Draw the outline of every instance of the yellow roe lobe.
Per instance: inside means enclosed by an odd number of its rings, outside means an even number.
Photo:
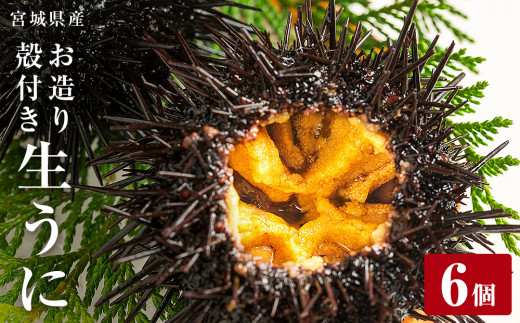
[[[257,129],[256,140],[236,144],[229,157],[229,165],[234,171],[235,182],[227,194],[226,203],[229,210],[229,222],[232,232],[246,251],[261,261],[287,265],[297,264],[313,270],[322,267],[324,262],[334,262],[343,260],[346,253],[382,242],[385,238],[389,216],[392,209],[391,202],[392,181],[396,172],[392,154],[388,150],[388,137],[358,117],[348,117],[333,112],[306,114],[301,113]]]

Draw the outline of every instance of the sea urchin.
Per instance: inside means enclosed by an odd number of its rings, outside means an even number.
[[[420,78],[425,62],[433,55],[435,43],[419,58],[416,33],[412,18],[418,1],[413,3],[397,42],[377,54],[358,51],[364,40],[360,23],[348,41],[348,19],[337,40],[335,2],[331,0],[322,26],[313,26],[310,0],[306,2],[305,17],[300,6],[294,27],[295,42],[289,43],[292,22],[289,16],[284,40],[275,48],[269,36],[253,27],[253,34],[243,28],[239,33],[223,24],[226,34],[206,26],[226,56],[224,60],[195,53],[185,46],[189,64],[157,51],[173,76],[168,89],[148,84],[147,104],[180,111],[182,117],[156,121],[119,118],[114,130],[141,131],[141,137],[109,148],[110,152],[94,161],[98,163],[132,162],[149,164],[147,170],[129,170],[131,177],[96,190],[125,197],[121,203],[105,210],[130,222],[97,253],[113,252],[111,259],[117,264],[147,257],[143,270],[99,300],[100,304],[119,294],[142,293],[135,314],[156,288],[169,288],[152,321],[156,321],[176,291],[182,291],[186,306],[167,322],[401,322],[404,316],[427,318],[415,311],[423,307],[423,260],[426,253],[460,253],[460,242],[486,243],[484,233],[520,231],[520,227],[481,225],[476,219],[504,216],[501,210],[476,213],[460,213],[457,208],[469,186],[480,187],[484,184],[476,171],[506,145],[501,145],[476,165],[455,162],[463,151],[444,119],[463,105],[451,105],[462,76],[441,87],[435,87],[455,45],[451,45],[430,78]],[[151,181],[135,190],[122,189],[143,179]],[[480,322],[479,317],[457,317],[461,322]],[[138,233],[124,242],[117,241],[136,229]],[[452,323],[451,317],[428,317]]]

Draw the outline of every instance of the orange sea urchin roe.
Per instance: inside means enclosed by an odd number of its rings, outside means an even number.
[[[392,209],[391,200],[395,170],[392,154],[388,150],[388,137],[358,117],[348,117],[331,112],[306,115],[302,113],[258,129],[255,140],[237,144],[229,157],[229,165],[234,171],[234,183],[228,192],[226,201],[229,211],[229,220],[231,231],[238,239],[245,250],[258,260],[286,265],[297,264],[310,269],[321,268],[324,262],[333,262],[343,260],[345,254],[383,241],[386,235],[388,219]]]

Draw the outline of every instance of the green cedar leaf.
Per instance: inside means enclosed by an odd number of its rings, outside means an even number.
[[[457,136],[468,133],[468,136],[464,137],[464,142],[469,143],[473,146],[477,147],[481,145],[487,146],[489,142],[493,141],[492,134],[497,134],[499,128],[507,128],[513,124],[511,120],[500,117],[495,117],[494,119],[481,122],[470,122],[458,123],[448,122],[448,125],[453,126],[454,130],[453,136]]]
[[[21,308],[16,306],[5,304],[1,304],[0,302],[0,320],[1,322],[10,323],[19,323],[24,321],[24,319],[30,314],[23,308]]]

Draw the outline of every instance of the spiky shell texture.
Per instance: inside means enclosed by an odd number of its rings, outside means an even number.
[[[148,259],[141,271],[103,297],[98,305],[120,294],[115,303],[130,293],[141,293],[140,309],[156,288],[167,288],[163,303],[158,306],[152,321],[156,321],[172,297],[180,290],[186,306],[167,322],[400,322],[404,316],[426,318],[414,310],[422,308],[424,299],[423,259],[427,253],[461,253],[460,243],[487,243],[483,232],[519,232],[520,227],[482,225],[475,220],[503,216],[501,210],[476,213],[460,213],[456,206],[464,199],[468,186],[481,187],[482,179],[475,171],[505,146],[499,146],[477,165],[459,164],[463,151],[450,136],[453,129],[447,126],[444,119],[463,105],[451,105],[462,76],[441,87],[436,85],[453,48],[452,44],[432,75],[426,79],[419,78],[425,63],[433,53],[434,42],[422,58],[418,54],[416,32],[412,19],[418,1],[414,2],[398,39],[390,48],[375,55],[357,51],[364,40],[360,24],[348,42],[348,19],[338,40],[329,37],[336,34],[335,2],[331,1],[323,25],[318,28],[312,25],[311,3],[307,1],[304,15],[301,7],[294,26],[296,42],[289,44],[291,21],[289,17],[285,38],[278,47],[273,46],[269,36],[253,28],[254,35],[244,29],[237,32],[228,27],[226,34],[210,29],[227,58],[221,60],[196,54],[186,47],[188,64],[158,52],[175,78],[165,90],[149,84],[146,98],[151,106],[166,103],[165,109],[179,110],[183,117],[157,121],[117,118],[122,123],[113,129],[143,132],[138,139],[109,147],[110,152],[98,158],[95,163],[144,163],[150,166],[145,170],[127,170],[130,177],[104,188],[84,187],[124,197],[120,204],[105,209],[108,213],[128,220],[127,225],[98,251],[97,255],[110,252],[115,265],[143,258]],[[247,140],[251,128],[284,112],[323,111],[330,110],[364,116],[391,135],[399,178],[393,201],[395,213],[386,243],[367,248],[339,263],[326,265],[323,271],[314,272],[303,269],[291,273],[281,267],[252,261],[251,257],[237,248],[226,224],[227,210],[224,198],[233,178],[227,163],[229,151],[234,144]],[[124,188],[143,179],[152,181],[135,189]],[[459,316],[460,322],[482,322],[478,317]],[[452,322],[452,317],[436,316],[427,319]],[[137,235],[120,240],[135,230]]]
[[[87,152],[89,160],[93,158],[92,141],[97,136],[105,147],[109,140],[118,137],[106,138],[108,123],[102,117],[108,114],[151,120],[153,115],[168,117],[163,111],[150,109],[139,98],[143,82],[147,81],[163,86],[167,84],[168,70],[154,53],[152,49],[176,55],[181,47],[178,40],[179,34],[190,43],[196,38],[204,40],[210,37],[201,24],[220,26],[212,17],[227,18],[216,8],[235,4],[229,1],[185,0],[151,1],[40,1],[0,1],[0,33],[2,37],[0,44],[0,104],[3,108],[0,114],[1,132],[0,161],[14,136],[20,133],[21,120],[20,115],[24,106],[35,110],[38,124],[34,138],[51,143],[52,154],[62,150],[69,156],[65,169],[71,175],[69,183],[77,183],[78,147],[81,142]],[[43,65],[40,69],[33,67],[29,69],[18,68],[17,50],[22,44],[38,44],[42,52],[39,63]],[[50,78],[65,75],[72,79],[74,101],[49,100],[49,86],[57,84]],[[21,103],[18,84],[24,74],[31,81],[33,75],[37,75],[40,81],[38,99],[34,102],[27,98]],[[49,64],[55,44],[73,49],[73,63],[69,66],[54,67]],[[55,106],[68,112],[69,124],[65,132],[58,133],[61,127],[53,123]],[[63,11],[64,26],[49,26],[50,12]],[[83,13],[83,26],[69,26],[69,15],[76,11]],[[32,26],[30,19],[32,13],[38,14],[44,12],[46,26]],[[11,14],[18,12],[25,13],[24,27],[17,26],[13,27]],[[96,174],[101,183],[101,177],[96,167]],[[51,182],[58,182],[53,175]]]

